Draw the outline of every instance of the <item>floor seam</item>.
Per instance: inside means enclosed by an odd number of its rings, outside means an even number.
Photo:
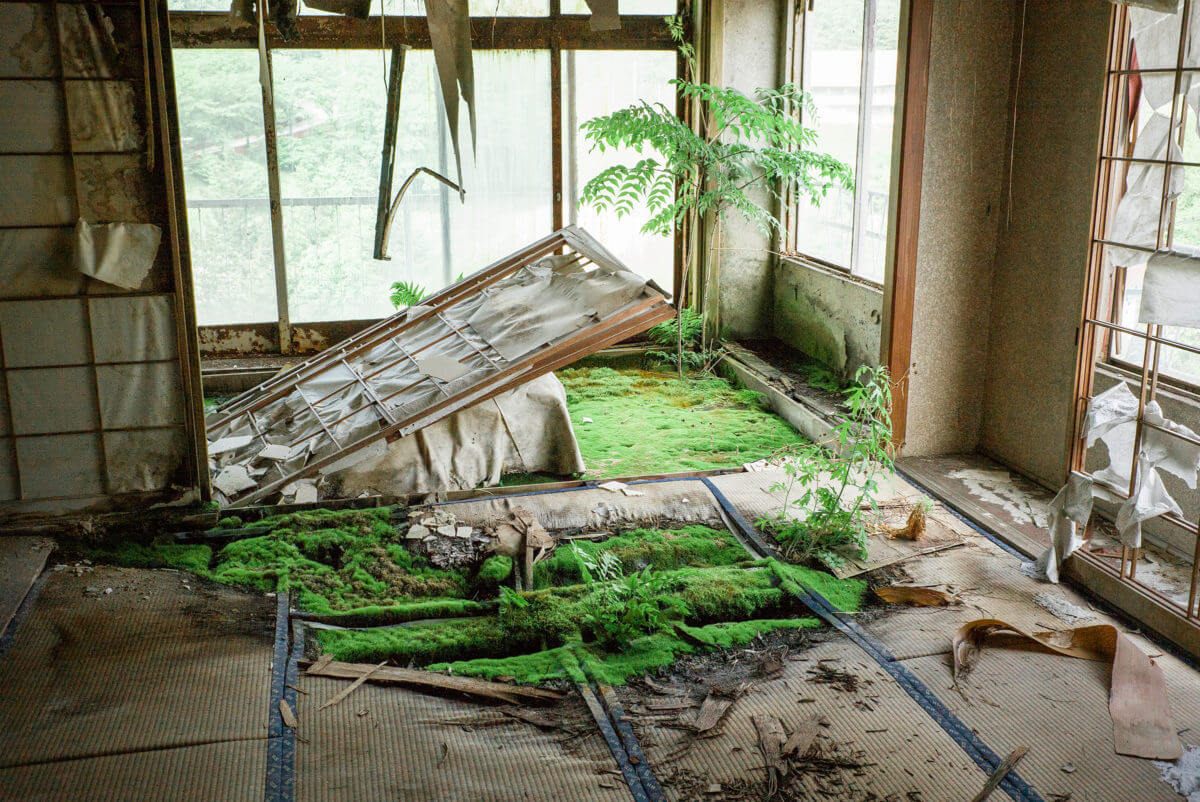
[[[28,761],[0,766],[0,772],[8,770],[37,766],[71,762],[98,758],[140,754],[203,746],[231,743],[243,743],[259,741],[267,742],[278,736],[262,735],[236,738],[229,738],[206,740],[184,743],[122,750],[104,751],[75,756]]]

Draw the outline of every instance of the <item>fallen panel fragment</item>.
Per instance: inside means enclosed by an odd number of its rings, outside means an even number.
[[[244,506],[274,498],[287,487],[298,491],[297,479],[337,472],[386,453],[386,445],[466,408],[496,396],[673,317],[674,310],[656,285],[634,274],[580,228],[570,227],[548,236],[453,285],[417,306],[406,309],[218,408],[207,420],[213,471],[221,476],[237,465],[219,489],[229,506]],[[269,446],[288,447],[288,457],[279,460],[262,455]]]

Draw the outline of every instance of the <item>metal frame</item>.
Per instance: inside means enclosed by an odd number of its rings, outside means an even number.
[[[1115,5],[1110,28],[1110,46],[1097,165],[1090,246],[1084,299],[1079,326],[1070,470],[1086,474],[1087,450],[1083,422],[1093,391],[1096,362],[1107,360],[1114,332],[1144,340],[1143,360],[1139,369],[1139,403],[1129,488],[1103,486],[1119,499],[1126,499],[1136,488],[1138,466],[1136,458],[1144,431],[1148,427],[1199,445],[1200,439],[1185,436],[1144,421],[1144,409],[1156,396],[1160,383],[1159,356],[1164,345],[1199,354],[1200,349],[1162,336],[1162,325],[1148,324],[1143,332],[1120,324],[1112,290],[1120,284],[1106,269],[1105,246],[1138,247],[1110,241],[1105,236],[1119,197],[1114,189],[1119,169],[1133,160],[1119,151],[1130,76],[1142,73],[1171,74],[1175,80],[1170,124],[1180,121],[1186,107],[1180,104],[1182,77],[1188,70],[1181,67],[1189,35],[1200,35],[1200,31],[1189,31],[1190,12],[1195,0],[1182,0],[1179,50],[1175,69],[1130,70],[1131,46],[1128,9]],[[1084,549],[1071,558],[1080,562],[1072,571],[1087,573],[1093,580],[1107,581],[1113,592],[1132,593],[1130,597],[1159,616],[1165,615],[1200,634],[1200,524],[1169,513],[1160,517],[1196,538],[1188,603],[1184,607],[1136,579],[1140,550],[1122,546],[1120,564],[1116,567]],[[1186,163],[1169,159],[1140,161],[1164,165],[1155,247],[1141,249],[1152,252],[1170,249],[1176,201],[1167,197],[1172,168]]]
[[[809,265],[828,270],[874,288],[881,288],[883,284],[863,276],[858,270],[863,239],[863,220],[865,215],[867,195],[859,190],[856,182],[852,203],[850,263],[843,265],[805,253],[799,241],[798,218],[794,211],[795,199],[789,194],[784,212],[784,233],[780,243],[784,257]],[[864,0],[862,44],[859,75],[859,94],[854,171],[856,178],[863,174],[870,145],[870,126],[868,121],[871,99],[874,93],[874,38],[878,0]],[[785,72],[784,79],[804,88],[804,48],[807,14],[812,9],[809,3],[789,0],[785,14],[792,19],[785,19],[783,59]],[[900,115],[903,111],[897,106],[893,115]],[[897,149],[899,142],[893,142],[893,151]]]
[[[561,13],[561,0],[550,0],[547,17],[473,17],[471,21],[473,48],[480,50],[547,50],[550,55],[550,114],[552,213],[554,229],[561,228],[569,217],[563,143],[563,54],[575,50],[675,50],[674,45],[660,15],[625,15],[618,31],[591,32],[587,15]],[[374,16],[364,20],[341,16],[301,15],[297,20],[299,38],[285,42],[269,24],[264,35],[267,58],[274,49],[399,49],[431,49],[426,17],[414,15]],[[263,94],[276,284],[280,354],[296,353],[295,328],[305,324],[291,321],[287,309],[287,277],[282,202],[278,189],[273,104],[265,87]],[[175,48],[259,48],[257,26],[232,19],[228,13],[174,11],[169,13],[172,43]],[[213,336],[234,335],[259,328],[258,324],[207,326]],[[674,251],[676,286],[682,271],[682,235],[677,233]],[[684,17],[688,31],[692,31],[688,0],[678,0],[677,13]],[[677,78],[683,68],[681,59],[677,61]],[[218,346],[216,350],[250,353]],[[679,297],[680,287],[673,287],[672,297]]]

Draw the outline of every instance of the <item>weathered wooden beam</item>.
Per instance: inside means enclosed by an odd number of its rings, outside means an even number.
[[[563,49],[630,50],[671,50],[675,47],[661,15],[622,16],[622,28],[614,31],[591,32],[586,15],[553,19],[549,17],[475,17],[471,21],[473,47],[478,50],[517,49],[545,49],[551,41]],[[273,26],[267,25],[267,46],[272,49],[296,48],[303,49],[376,49],[407,45],[415,49],[431,49],[428,25],[424,16],[377,16],[364,20],[339,16],[300,16],[297,21],[299,37],[293,41],[284,41]],[[257,46],[255,25],[241,22],[222,12],[171,12],[170,19],[172,45],[177,48],[249,48]]]

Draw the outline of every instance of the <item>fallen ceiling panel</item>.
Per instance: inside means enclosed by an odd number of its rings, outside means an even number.
[[[657,285],[634,274],[582,229],[569,226],[448,287],[436,295],[377,324],[222,405],[206,418],[210,463],[217,500],[234,507],[267,501],[298,480],[341,470],[380,451],[388,443],[673,317],[675,311]]]

